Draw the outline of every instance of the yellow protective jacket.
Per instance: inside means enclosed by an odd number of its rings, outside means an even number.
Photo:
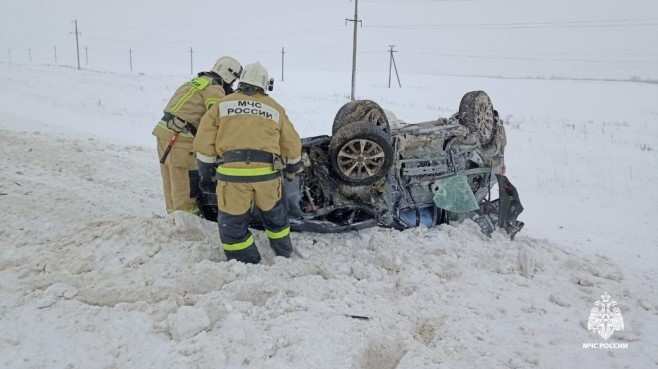
[[[169,113],[191,124],[198,129],[202,117],[212,105],[218,102],[221,98],[225,96],[225,92],[222,86],[218,84],[214,84],[212,78],[202,75],[185,83],[177,89],[173,96],[165,107],[164,112]],[[168,128],[166,123],[161,121],[156,126],[152,133],[159,138],[167,140],[176,133]],[[183,142],[188,141],[190,145],[192,141],[192,136],[186,133],[180,135],[178,141]]]
[[[301,158],[301,142],[300,137],[286,114],[285,109],[271,97],[262,93],[257,93],[251,96],[238,91],[219,100],[202,118],[193,146],[198,158],[203,161],[212,160],[230,150],[246,149],[259,150],[278,155],[288,164],[298,163]],[[247,167],[254,166],[241,163],[231,163],[230,167]]]

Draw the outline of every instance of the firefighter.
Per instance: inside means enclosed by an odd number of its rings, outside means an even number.
[[[277,256],[289,257],[293,250],[291,241],[287,210],[282,197],[282,174],[291,177],[302,169],[301,154],[301,140],[283,108],[267,92],[273,90],[273,81],[269,78],[267,70],[258,62],[244,67],[236,93],[223,98],[203,116],[194,144],[202,182],[213,176],[217,178],[216,191],[219,211],[218,220],[220,237],[227,259],[256,264],[260,262],[261,258],[248,227],[252,214],[259,214],[273,250]],[[218,157],[221,157],[221,164],[217,166]]]
[[[239,76],[242,70],[240,63],[232,57],[225,56],[218,59],[211,71],[199,73],[197,77],[185,83],[179,87],[164,109],[164,115],[153,131],[153,135],[157,137],[157,149],[160,160],[166,209],[167,213],[180,210],[198,214],[200,210],[199,204],[203,204],[202,195],[199,190],[199,180],[195,157],[192,149],[194,136],[204,113],[221,98],[228,94],[233,92],[232,84]]]

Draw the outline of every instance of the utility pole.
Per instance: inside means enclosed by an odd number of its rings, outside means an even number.
[[[362,21],[358,17],[358,0],[354,0],[355,2],[354,19],[345,18],[346,23],[351,21],[353,24],[353,47],[352,66],[351,89],[351,100],[354,101],[355,99],[355,93],[356,71],[357,45],[357,35],[358,25],[362,25]]]
[[[189,48],[190,58],[190,74],[192,75],[194,74],[193,63],[193,48],[191,47]]]
[[[57,47],[55,46],[53,46],[54,57],[54,61],[55,65],[58,65],[57,51]]]
[[[133,71],[133,63],[132,48],[129,48],[129,53],[130,69],[131,74]]]
[[[8,50],[8,63],[11,64],[12,64],[12,50],[10,47]]]
[[[84,47],[85,57],[85,64],[87,67],[89,63],[88,52],[88,47],[86,46]]]
[[[394,49],[396,45],[388,45],[389,47],[389,67],[388,84],[388,88],[392,87],[391,86],[392,69],[394,68],[395,70],[396,75],[399,87],[401,88],[401,85],[399,76],[396,64],[395,63],[394,53],[397,53],[398,51]]]
[[[28,58],[30,65],[32,62],[32,55],[31,48],[28,48]]]
[[[76,48],[77,66],[77,70],[81,70],[80,61],[80,56],[79,41],[79,37],[78,24],[77,20],[78,19],[74,20],[74,29]]]
[[[281,80],[283,83],[284,79],[284,74],[285,56],[285,49],[286,48],[282,47],[281,52]]]

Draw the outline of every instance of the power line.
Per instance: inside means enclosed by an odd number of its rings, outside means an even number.
[[[477,0],[405,0],[406,3],[460,3],[473,2]],[[380,3],[378,4],[387,3],[397,3],[400,1],[398,0],[363,0],[363,2],[368,3]]]
[[[442,76],[466,78],[484,78],[491,79],[514,80],[537,80],[560,81],[583,81],[606,82],[643,83],[657,85],[658,83],[658,79],[634,77],[628,78],[577,77],[574,77],[555,75],[547,77],[545,76],[520,76],[498,75],[474,74],[435,73],[422,73],[425,74],[435,76]]]
[[[499,55],[489,55],[467,54],[449,53],[432,50],[421,50],[413,51],[406,51],[410,54],[419,54],[437,56],[448,58],[484,59],[499,60],[514,60],[532,62],[571,62],[584,63],[607,64],[649,63],[650,64],[658,63],[658,59],[607,59],[580,57],[566,57],[544,56],[521,56]],[[383,51],[368,50],[359,52],[359,54],[381,54]]]
[[[471,3],[479,0],[404,0],[404,4],[422,4],[422,6],[440,5],[451,4],[462,4]],[[375,5],[380,5],[399,4],[401,0],[361,0],[365,3],[372,6]]]
[[[566,58],[552,57],[530,56],[481,55],[471,54],[456,54],[444,53],[433,51],[418,51],[409,53],[428,54],[437,56],[448,57],[479,59],[487,59],[510,60],[526,61],[549,62],[578,62],[585,63],[608,64],[643,63],[657,63],[658,60],[645,59],[625,60],[619,59],[615,60],[580,58]]]
[[[520,22],[498,23],[456,23],[434,24],[371,24],[366,27],[370,28],[385,29],[408,30],[432,30],[455,29],[469,28],[470,29],[533,29],[556,28],[564,28],[568,29],[573,28],[621,28],[644,27],[653,27],[658,26],[658,19],[607,19],[605,20],[574,20],[552,21],[536,21]]]

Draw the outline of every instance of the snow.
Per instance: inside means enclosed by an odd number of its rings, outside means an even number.
[[[528,227],[512,242],[499,233],[487,240],[473,223],[401,232],[378,228],[341,235],[293,234],[299,254],[290,260],[274,257],[262,232],[256,232],[257,243],[264,257],[264,265],[255,266],[223,261],[215,225],[182,213],[163,217],[158,167],[149,130],[168,92],[180,78],[173,76],[130,76],[44,67],[13,66],[2,73],[0,124],[2,231],[0,271],[0,368],[375,368],[570,367],[574,361],[584,368],[615,367],[651,367],[657,363],[658,317],[655,216],[656,192],[647,189],[655,180],[657,130],[651,123],[656,93],[651,86],[548,81],[504,81],[449,78],[429,81],[465,90],[476,84],[489,90],[508,124],[508,169],[524,200]],[[327,132],[334,111],[345,101],[338,86],[329,85],[329,93],[303,83],[304,77],[282,84],[279,96],[304,135]],[[420,86],[393,92],[374,85],[364,90],[405,121],[447,114],[456,108],[460,92],[445,88],[428,97]],[[581,344],[598,340],[585,328],[590,307],[605,290],[620,302],[627,328],[612,338],[631,344],[629,349],[606,353],[583,350]],[[549,90],[576,90],[568,96],[555,95],[550,108],[521,97],[514,86],[546,99]],[[637,96],[634,110],[613,103],[627,94]],[[580,111],[586,105],[599,105],[599,110]],[[38,84],[28,76],[41,75]]]
[[[656,208],[658,204],[658,84],[628,81],[634,77],[651,82],[658,78],[656,53],[645,46],[658,43],[655,27],[643,25],[656,10],[651,1],[559,0],[548,3],[520,1],[361,1],[365,26],[361,31],[357,96],[376,101],[405,123],[452,115],[465,91],[486,90],[507,124],[507,170],[526,208],[520,218],[528,224],[513,242],[498,233],[487,239],[473,223],[403,231],[372,229],[340,235],[292,234],[297,253],[290,259],[275,258],[262,231],[254,233],[264,261],[257,266],[226,262],[220,249],[216,225],[182,213],[165,216],[152,129],[172,91],[188,77],[188,47],[195,47],[195,70],[212,64],[220,51],[245,61],[261,60],[277,78],[281,46],[286,46],[286,80],[275,83],[274,97],[283,104],[302,136],[329,134],[333,116],[348,99],[351,28],[343,26],[343,18],[351,15],[353,2],[308,5],[306,1],[259,2],[258,15],[225,18],[221,32],[212,32],[211,20],[186,22],[186,27],[171,27],[192,9],[202,9],[214,17],[225,4],[207,0],[186,3],[146,0],[138,7],[126,0],[103,3],[64,0],[56,2],[6,2],[0,5],[0,43],[12,51],[12,62],[0,65],[0,369],[344,368],[367,369],[469,368],[649,368],[658,366],[658,240]],[[603,340],[587,330],[587,318],[595,300],[606,291],[619,302],[626,327],[607,342],[629,343],[628,350],[585,350],[582,344]],[[74,71],[69,18],[79,17],[83,45],[89,46],[90,62],[85,71]],[[386,89],[386,45],[396,43],[403,89]],[[546,23],[519,30],[494,25],[517,23]],[[133,47],[136,74],[128,74],[127,49]],[[58,45],[59,66],[52,65],[52,45]],[[33,62],[26,61],[26,47],[32,48]]]

